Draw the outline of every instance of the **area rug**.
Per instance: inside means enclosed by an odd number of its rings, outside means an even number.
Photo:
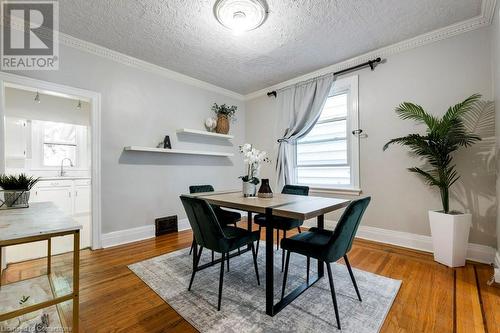
[[[130,269],[186,320],[201,332],[328,332],[337,331],[335,316],[326,270],[324,277],[274,317],[267,316],[265,312],[265,262],[264,253],[259,251],[258,261],[261,285],[257,286],[251,251],[230,259],[230,272],[225,271],[221,311],[217,311],[218,286],[220,265],[219,264],[197,272],[191,292],[187,290],[192,269],[192,259],[187,248],[130,265]],[[342,264],[333,264],[332,268],[342,328],[342,332],[378,332],[382,325],[400,288],[401,281],[388,278],[360,270],[353,269],[363,301],[358,300],[346,267]],[[287,292],[306,281],[306,257],[291,253]],[[275,251],[275,302],[279,301],[283,276],[281,272],[281,251]],[[315,276],[317,269],[316,260],[311,260],[311,277]],[[202,255],[201,263],[210,262],[210,250]]]

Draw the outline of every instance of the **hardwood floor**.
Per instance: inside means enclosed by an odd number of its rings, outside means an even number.
[[[491,277],[494,271],[490,266],[469,262],[465,268],[451,269],[434,262],[431,255],[426,253],[357,239],[349,256],[352,267],[404,281],[391,310],[382,328],[382,332],[482,332],[495,333],[500,332],[500,286],[487,286],[487,282]],[[97,251],[83,250],[81,254],[80,324],[81,332],[197,332],[194,328],[180,316],[126,267],[132,263],[190,246],[192,235],[190,231],[185,231],[175,234],[165,235],[157,238]],[[2,278],[4,283],[12,282],[45,273],[45,260],[35,260],[27,262],[9,265]],[[53,258],[53,270],[60,273],[71,269],[71,255],[61,255]],[[71,304],[67,304],[62,312],[71,320]]]

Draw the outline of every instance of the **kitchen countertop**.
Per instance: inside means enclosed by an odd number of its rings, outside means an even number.
[[[86,180],[86,179],[90,180],[91,178],[92,177],[84,176],[52,176],[50,177],[40,177],[40,181],[45,181],[45,180],[49,181],[58,180]]]

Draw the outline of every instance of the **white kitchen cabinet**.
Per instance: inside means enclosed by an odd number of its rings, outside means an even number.
[[[7,159],[22,159],[26,158],[27,154],[28,131],[27,128],[28,123],[27,120],[18,118],[10,117],[5,117],[5,155]]]
[[[30,199],[33,202],[52,202],[65,213],[69,215],[73,214],[73,181],[69,180],[63,180],[61,181],[41,181],[31,190]]]
[[[86,214],[90,213],[91,209],[91,191],[90,180],[75,180],[74,199],[74,214]]]

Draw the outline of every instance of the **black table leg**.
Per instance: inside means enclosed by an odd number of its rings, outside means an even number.
[[[248,231],[252,231],[252,223],[253,221],[252,212],[247,212],[247,229]]]
[[[252,212],[247,212],[247,230],[251,232],[252,230],[252,223],[253,221]],[[250,245],[248,245],[247,248],[247,250],[250,250]]]
[[[266,285],[266,314],[272,316],[274,315],[274,262],[273,239],[273,227],[266,227]],[[268,225],[272,225],[272,221],[273,217],[271,208],[266,208],[266,220],[268,221]]]
[[[318,277],[320,278],[324,276],[324,262],[318,260]],[[319,215],[317,218],[317,228],[320,229],[324,229],[324,215]]]

